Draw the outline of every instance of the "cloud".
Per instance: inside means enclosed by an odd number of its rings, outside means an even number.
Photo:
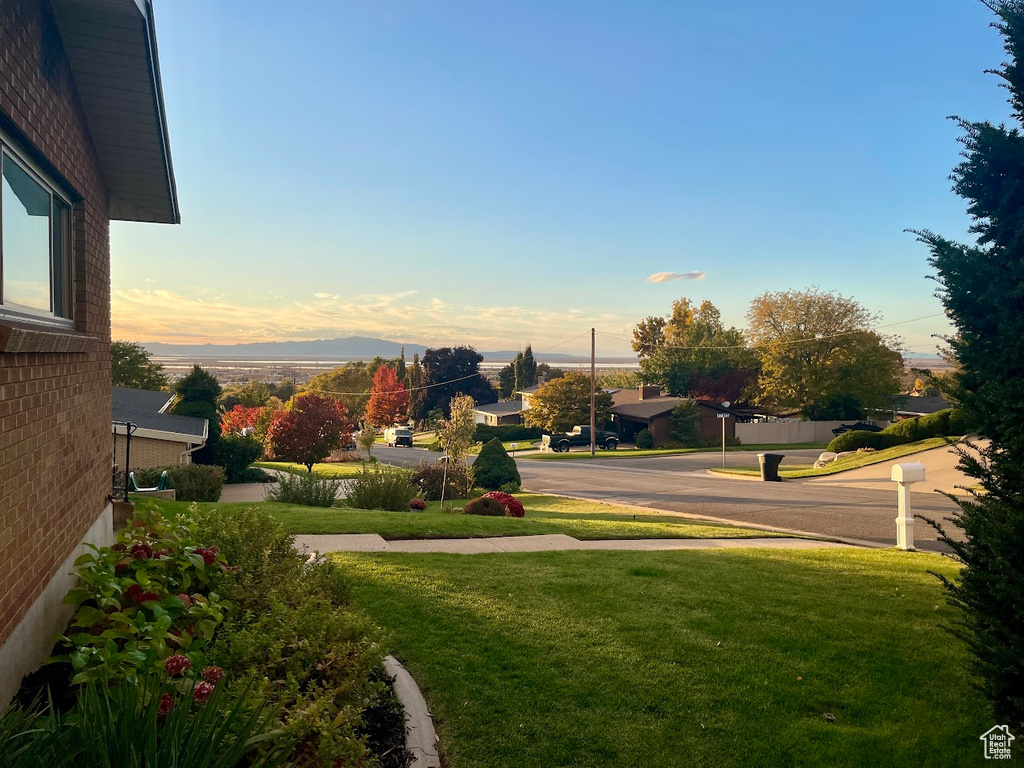
[[[330,338],[355,334],[381,337],[432,345],[438,343],[470,343],[483,350],[515,348],[530,339],[536,352],[557,344],[558,351],[579,352],[573,345],[561,346],[564,341],[595,325],[614,329],[631,328],[631,317],[588,312],[575,308],[552,310],[490,304],[451,303],[439,297],[417,297],[414,290],[391,293],[354,293],[349,296],[322,291],[300,297],[285,298],[272,295],[233,297],[211,292],[203,296],[166,289],[135,288],[114,291],[112,299],[113,327],[118,337],[175,343],[223,343]],[[606,339],[609,347],[605,354],[626,354],[625,347],[612,349],[613,343]]]
[[[660,272],[652,274],[646,278],[646,282],[656,283],[660,283],[672,281],[697,280],[702,280],[707,276],[705,272],[698,271],[682,272],[671,272]]]

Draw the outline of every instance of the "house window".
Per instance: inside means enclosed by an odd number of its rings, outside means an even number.
[[[71,204],[47,179],[22,157],[0,136],[0,295],[0,310],[5,314],[25,315],[36,318],[68,319],[72,317],[72,223]]]

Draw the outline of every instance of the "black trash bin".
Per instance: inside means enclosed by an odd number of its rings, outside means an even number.
[[[779,472],[779,466],[784,458],[784,454],[763,453],[759,453],[758,456],[762,481],[782,481]]]

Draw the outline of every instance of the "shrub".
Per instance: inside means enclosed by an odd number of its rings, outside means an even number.
[[[483,446],[473,466],[475,482],[479,487],[491,490],[497,490],[504,485],[513,484],[517,486],[522,482],[514,459],[509,456],[502,444],[497,438],[493,438]]]
[[[214,461],[216,465],[223,467],[225,475],[225,483],[236,483],[245,482],[245,473],[250,464],[262,455],[262,446],[255,438],[239,435],[222,436],[217,443],[214,455]]]
[[[278,482],[278,476],[270,473],[263,469],[258,467],[248,467],[243,474],[240,482],[247,483],[263,483],[265,484]]]
[[[413,472],[403,468],[379,464],[366,464],[360,472],[348,481],[348,493],[346,501],[348,506],[361,509],[378,509],[392,511],[403,511],[407,509],[410,501],[417,495],[417,489],[413,482]]]
[[[472,466],[462,463],[453,464],[445,470],[445,462],[424,462],[417,467],[413,475],[413,481],[419,489],[420,494],[425,500],[436,501],[441,499],[442,483],[446,481],[445,498],[465,498],[469,496],[474,483],[474,471]]]
[[[474,442],[486,443],[495,438],[502,442],[515,441],[532,441],[539,440],[543,434],[543,429],[521,425],[509,425],[493,426],[478,424],[474,433]]]
[[[140,487],[156,487],[163,470],[168,472],[169,487],[174,489],[177,501],[214,502],[219,500],[224,482],[224,470],[218,466],[198,464],[189,464],[155,468],[145,468],[136,471],[136,478]]]
[[[863,448],[871,448],[877,450],[888,448],[903,444],[911,441],[901,435],[882,432],[871,432],[860,430],[852,430],[836,436],[829,444],[826,450],[837,453],[857,450]]]
[[[653,437],[648,429],[645,428],[637,433],[634,440],[635,447],[639,449],[650,449],[654,447]]]
[[[467,504],[464,509],[464,514],[486,516],[506,516],[507,512],[505,505],[496,499],[485,495],[481,497],[474,499]]]
[[[410,510],[417,511],[422,511],[426,509],[426,501],[421,498],[413,498],[409,503]]]
[[[77,608],[66,634],[58,638],[58,653],[50,661],[70,663],[74,682],[133,680],[157,670],[166,658],[179,653],[197,659],[224,616],[225,608],[215,591],[226,563],[217,546],[201,546],[194,526],[165,520],[159,513],[138,510],[130,526],[119,532],[115,546],[95,548],[77,559],[79,585],[68,593],[64,600]]]
[[[267,493],[266,500],[307,506],[330,507],[334,504],[343,481],[341,479],[322,476],[312,473],[293,474],[285,473],[280,476],[278,486]]]
[[[523,504],[517,499],[509,493],[498,491],[493,491],[483,495],[483,498],[488,498],[496,500],[504,506],[508,516],[520,518],[525,517],[525,509]]]
[[[207,658],[242,681],[252,681],[258,693],[269,695],[282,712],[282,727],[289,732],[311,730],[289,764],[301,767],[367,765],[361,713],[381,685],[370,678],[381,665],[383,653],[376,639],[376,632],[363,614],[353,609],[343,572],[331,560],[319,559],[306,563],[306,555],[295,550],[282,525],[257,507],[242,512],[190,509],[187,515],[207,539],[217,543],[225,553],[239,553],[240,570],[228,579],[221,592],[235,607],[218,630]]]

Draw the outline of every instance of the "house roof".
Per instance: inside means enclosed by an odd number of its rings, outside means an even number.
[[[522,412],[523,406],[521,401],[515,400],[513,401],[504,401],[491,404],[476,406],[475,411],[493,415],[505,415]]]
[[[163,223],[180,223],[180,218],[165,115],[156,39],[152,0],[51,0],[56,20],[109,192],[109,214],[111,219]]]
[[[524,389],[516,390],[513,394],[524,394],[531,395],[537,392],[541,385],[538,384]]]
[[[937,412],[951,407],[950,403],[942,396],[904,396],[896,399],[893,408],[899,414],[920,416]]]
[[[208,419],[176,415],[162,412],[173,398],[173,394],[169,393],[118,387],[113,387],[112,396],[112,421],[117,422],[129,422],[137,426],[140,431],[146,431],[141,436],[195,443],[206,441],[208,432]]]
[[[668,412],[681,402],[682,398],[669,396],[659,396],[661,397],[630,401],[614,405],[611,409],[611,413],[618,416],[647,420]]]

